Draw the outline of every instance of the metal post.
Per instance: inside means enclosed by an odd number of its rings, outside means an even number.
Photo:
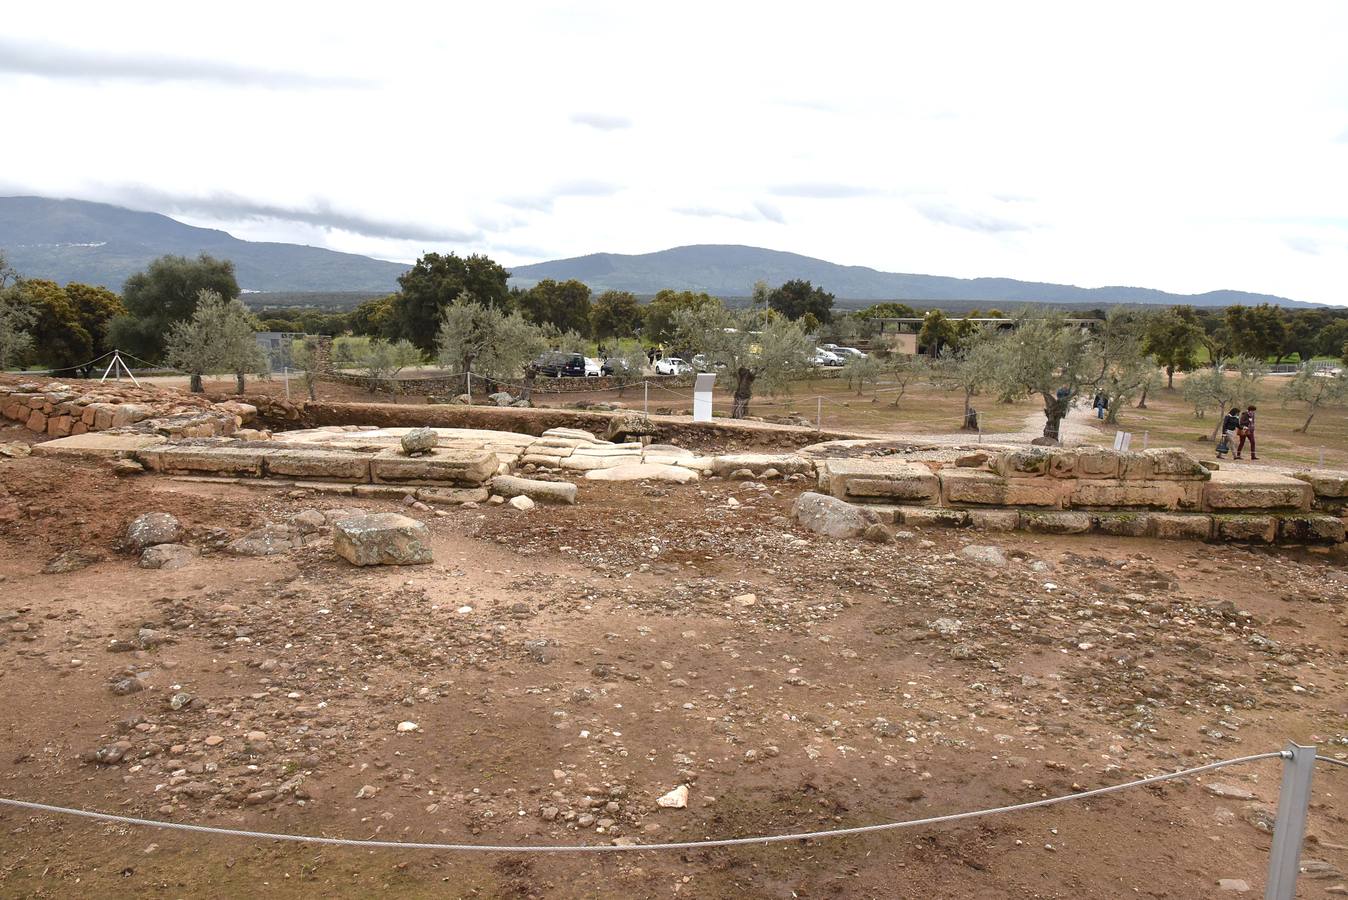
[[[120,352],[115,350],[114,353],[115,357],[128,377],[136,387],[140,387],[140,384],[123,359],[120,355]]]
[[[467,394],[470,405],[472,401],[471,370],[465,372],[466,380],[466,396]]]
[[[1149,431],[1144,431],[1143,435],[1142,446],[1143,450],[1146,450],[1148,448],[1149,438]]]
[[[114,351],[113,357],[103,375],[100,379],[100,384],[103,384],[109,376],[117,362],[117,353]],[[119,375],[117,379],[119,381]]]
[[[1316,751],[1315,746],[1302,746],[1290,741],[1287,747],[1281,784],[1265,894],[1265,900],[1294,900],[1301,848],[1305,830]]]
[[[817,431],[822,431],[822,396],[817,396]]]
[[[1324,467],[1324,449],[1322,445],[1319,449],[1319,466]]]
[[[643,410],[645,415],[649,417],[649,381],[643,380],[644,397],[643,400]]]
[[[288,366],[283,368],[283,374],[285,381],[285,398],[288,402],[290,399],[290,379]]]

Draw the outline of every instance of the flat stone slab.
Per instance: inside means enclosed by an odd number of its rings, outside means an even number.
[[[99,432],[90,432],[82,434],[59,438],[32,445],[31,452],[33,456],[52,456],[65,455],[98,458],[128,458],[140,451],[149,449],[166,443],[166,438],[156,434],[114,434]]]
[[[818,468],[820,485],[835,497],[863,502],[874,500],[885,502],[903,501],[912,502],[934,502],[940,495],[940,484],[936,475],[927,466],[896,459],[863,459],[829,458],[820,461]]]
[[[595,469],[585,472],[585,478],[589,480],[622,481],[655,480],[684,484],[698,481],[700,477],[697,472],[683,466],[646,463],[627,463],[607,468]]]
[[[1313,493],[1317,498],[1348,499],[1348,472],[1318,470],[1295,473],[1291,476],[1311,485]]]
[[[264,458],[267,473],[273,475],[364,483],[370,480],[370,456],[344,451],[312,449],[295,449],[293,450],[267,451]]]
[[[168,474],[210,474],[261,477],[263,473],[264,450],[226,446],[179,446],[169,445],[137,452],[137,458],[149,468]]]
[[[960,468],[944,468],[938,474],[944,503],[955,505],[1058,508],[1062,503],[1063,497],[1075,482],[1069,480],[1052,478],[1008,478],[989,472]]]
[[[576,503],[577,489],[576,484],[569,482],[557,482],[528,479],[511,476],[496,476],[492,481],[491,488],[492,492],[508,498],[519,496],[526,496],[535,501],[571,504]]]
[[[1204,488],[1204,502],[1209,509],[1216,511],[1257,510],[1309,510],[1313,496],[1312,486],[1306,482],[1292,477],[1260,470],[1232,468],[1216,471]]]
[[[406,456],[398,449],[389,449],[382,451],[370,460],[371,481],[378,484],[405,484],[432,485],[448,483],[464,486],[481,485],[497,472],[499,462],[496,454],[487,450],[463,450],[438,447],[429,454],[413,457]]]

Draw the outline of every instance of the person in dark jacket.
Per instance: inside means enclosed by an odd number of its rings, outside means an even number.
[[[1236,449],[1235,458],[1240,459],[1247,440],[1250,446],[1250,460],[1257,460],[1255,438],[1255,422],[1256,406],[1252,404],[1239,416],[1239,442]]]
[[[1108,399],[1103,392],[1097,392],[1093,400],[1092,405],[1096,412],[1098,420],[1105,418],[1105,412],[1108,408]]]
[[[1234,452],[1236,446],[1237,434],[1240,427],[1240,410],[1234,406],[1224,417],[1221,426],[1221,438],[1216,447],[1216,454],[1219,459],[1223,458],[1227,452]]]

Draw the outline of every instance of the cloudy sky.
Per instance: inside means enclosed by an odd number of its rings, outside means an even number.
[[[295,241],[404,261],[430,250],[487,253],[508,265],[602,251],[635,253],[694,243],[746,243],[891,271],[1154,287],[1183,292],[1236,288],[1335,304],[1348,298],[1348,4],[1303,2],[834,4],[703,3],[288,4],[23,4],[7,7],[0,37],[0,85],[7,136],[0,146],[0,191],[99,200],[162,212],[251,239]]]

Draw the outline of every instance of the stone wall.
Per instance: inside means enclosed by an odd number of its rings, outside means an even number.
[[[319,380],[359,387],[372,392],[405,395],[431,395],[453,397],[464,393],[466,381],[464,375],[415,376],[378,379],[347,373],[334,372],[325,374]],[[549,377],[541,376],[535,379],[533,390],[538,395],[574,393],[605,390],[619,387],[617,381],[609,376],[569,377]],[[507,382],[500,382],[475,375],[473,379],[473,396],[480,397],[501,390],[518,395],[523,383],[518,379]],[[667,388],[692,390],[693,376],[649,375],[643,379]],[[640,380],[628,383],[628,390],[641,391]]]
[[[21,423],[31,431],[56,438],[115,429],[156,433],[173,438],[207,437],[231,434],[254,416],[254,406],[234,401],[213,403],[203,396],[124,384],[103,385],[79,382],[35,382],[4,378],[0,383],[0,416]]]

